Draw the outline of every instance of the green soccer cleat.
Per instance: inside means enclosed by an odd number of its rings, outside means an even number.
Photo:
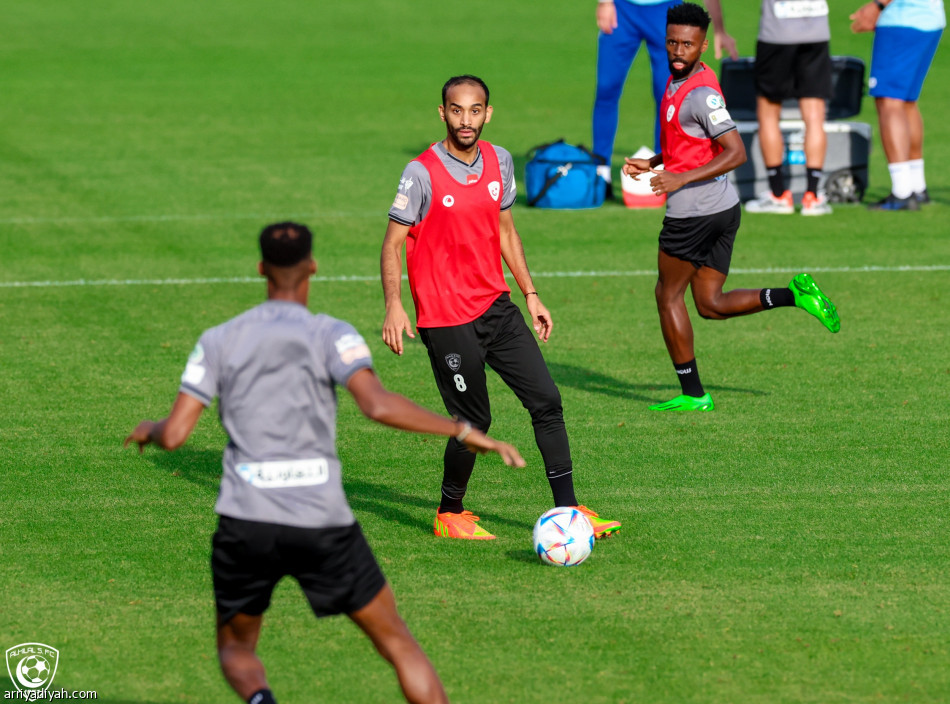
[[[667,402],[651,405],[649,410],[660,411],[710,411],[714,410],[714,404],[709,392],[700,397],[695,397],[687,395],[681,395]]]
[[[835,306],[821,290],[810,275],[806,273],[802,273],[795,276],[790,283],[789,287],[793,293],[796,307],[801,308],[815,317],[832,333],[837,333],[840,329],[840,318]]]

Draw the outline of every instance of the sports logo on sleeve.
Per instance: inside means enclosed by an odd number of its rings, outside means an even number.
[[[341,360],[345,364],[351,364],[357,360],[371,358],[371,353],[362,336],[358,334],[349,333],[342,336],[334,343]]]
[[[409,202],[409,199],[407,194],[413,185],[412,177],[408,178],[403,177],[400,180],[397,194],[392,205],[392,209],[405,210]]]
[[[198,343],[190,355],[184,371],[181,378],[181,382],[187,384],[195,386],[199,385],[202,381],[206,373],[206,369],[203,365],[204,359],[204,351],[202,345]]]
[[[725,107],[725,102],[722,96],[716,93],[712,93],[706,97],[706,103],[708,107],[712,110],[716,110]]]
[[[714,112],[709,113],[709,118],[712,125],[716,126],[724,122],[731,120],[731,116],[725,107],[712,111]]]

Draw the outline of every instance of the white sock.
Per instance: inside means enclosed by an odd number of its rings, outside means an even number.
[[[892,192],[895,197],[900,198],[909,198],[914,192],[911,171],[910,162],[898,162],[887,165],[889,170],[892,183]]]
[[[924,170],[924,159],[915,159],[907,162],[910,168],[912,189],[914,193],[922,193],[926,188],[926,184]]]
[[[608,183],[612,183],[611,168],[609,165],[598,165],[596,168],[596,173],[598,177],[599,177]]]

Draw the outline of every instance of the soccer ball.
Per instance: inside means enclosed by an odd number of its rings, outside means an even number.
[[[557,566],[575,566],[581,564],[590,554],[593,548],[595,539],[593,527],[585,515],[574,507],[556,507],[541,515],[534,526],[533,535],[535,549],[542,562]]]
[[[30,682],[35,685],[41,684],[48,678],[50,669],[47,660],[41,656],[37,655],[31,655],[24,660],[21,667],[21,671],[24,677]]]

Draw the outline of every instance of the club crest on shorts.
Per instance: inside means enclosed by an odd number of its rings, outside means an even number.
[[[458,371],[461,365],[461,356],[456,353],[450,353],[445,356],[445,360],[450,369],[454,372]]]
[[[9,676],[17,690],[25,692],[37,692],[48,689],[52,682],[58,665],[59,651],[45,644],[39,643],[23,643],[6,649],[6,663]]]

